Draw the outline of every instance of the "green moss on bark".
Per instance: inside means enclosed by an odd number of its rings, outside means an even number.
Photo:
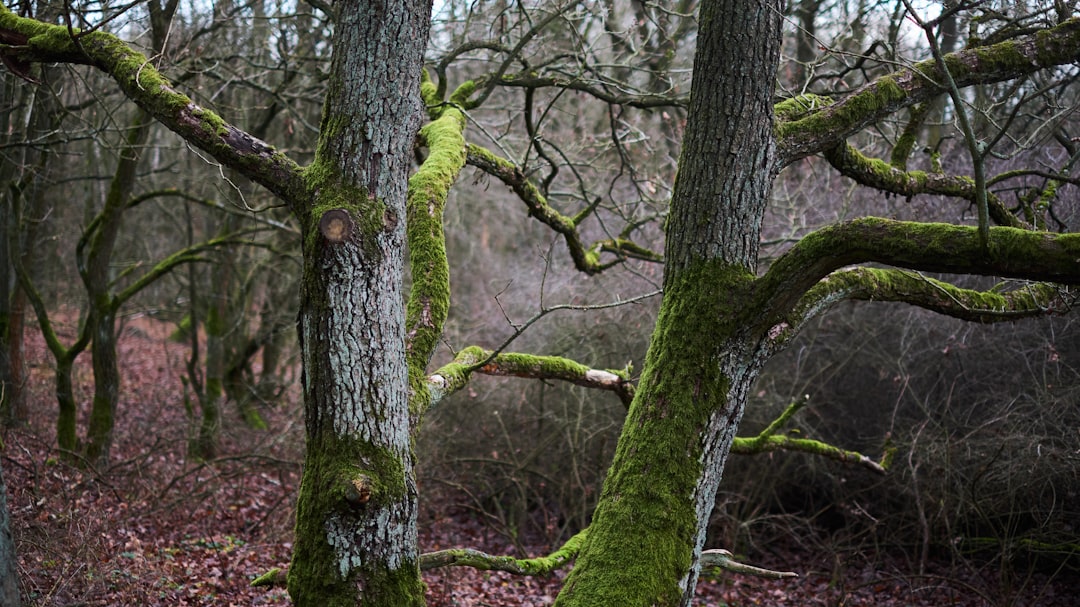
[[[798,133],[802,136],[827,134],[835,130],[837,124],[850,124],[871,116],[884,109],[898,105],[907,97],[907,93],[900,87],[894,77],[884,76],[849,98],[847,102],[836,107],[814,112],[801,119],[777,122],[776,137],[782,143],[783,138],[791,134]]]
[[[314,251],[321,235],[318,228],[320,219],[328,210],[341,209],[348,212],[354,223],[353,241],[359,245],[366,256],[377,256],[381,254],[372,237],[386,226],[388,206],[382,201],[372,198],[366,188],[347,184],[342,178],[340,173],[327,163],[317,160],[302,171],[312,203],[302,211],[305,216],[301,217],[304,227],[306,252]]]
[[[450,189],[466,160],[464,136],[465,117],[458,108],[450,106],[443,109],[439,118],[421,128],[420,136],[431,152],[418,171],[409,179],[407,192],[406,231],[412,276],[412,287],[406,309],[407,352],[411,392],[411,409],[416,416],[427,408],[428,394],[423,380],[427,365],[436,347],[449,311],[451,292],[443,222],[443,212]]]
[[[289,573],[288,589],[295,603],[303,605],[353,607],[357,605],[385,605],[387,597],[424,596],[417,561],[401,562],[397,568],[382,567],[374,570],[359,563],[343,563],[331,542],[327,521],[336,517],[353,522],[352,528],[364,527],[359,521],[382,509],[392,508],[412,491],[406,481],[402,463],[393,453],[352,438],[322,436],[319,445],[309,445],[297,508],[297,536],[326,538],[323,542],[298,542]],[[339,598],[353,595],[346,589],[359,586],[364,588],[360,604]]]
[[[698,539],[698,516],[694,497],[705,473],[706,451],[728,448],[741,412],[741,404],[729,399],[733,379],[723,361],[732,348],[737,349],[746,293],[753,277],[746,269],[713,262],[702,262],[667,278],[663,303],[638,389],[620,436],[619,445],[583,550],[556,604],[561,607],[604,605],[637,606],[680,605]],[[719,414],[729,427],[718,436],[710,436],[710,421]]]

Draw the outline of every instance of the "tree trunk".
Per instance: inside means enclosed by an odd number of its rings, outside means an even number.
[[[111,261],[122,219],[135,185],[139,160],[148,139],[153,121],[148,113],[140,109],[132,120],[102,210],[89,228],[91,232],[88,236],[89,247],[84,258],[80,259],[80,272],[88,297],[95,389],[87,437],[86,454],[90,462],[96,465],[107,461],[111,447],[121,379],[117,358],[116,315],[120,303],[112,292]],[[170,0],[164,5],[158,0],[148,3],[152,28],[152,46],[160,54],[166,42],[167,32],[179,0]]]
[[[724,465],[745,405],[747,390],[764,362],[750,307],[761,221],[776,168],[771,96],[780,44],[780,3],[714,0],[702,3],[698,46],[686,133],[667,228],[664,297],[640,383],[632,404],[587,539],[556,605],[690,605],[707,524]]]
[[[77,426],[77,407],[74,394],[72,374],[75,356],[64,355],[56,356],[55,387],[55,393],[58,405],[58,411],[56,427],[57,437],[57,444],[62,453],[66,457],[73,455],[78,449]]]
[[[25,359],[24,336],[26,308],[26,299],[25,292],[15,284],[11,289],[0,295],[0,305],[4,305],[6,309],[0,313],[0,337],[3,341],[4,352],[0,354],[0,378],[2,393],[0,397],[0,411],[3,417],[0,423],[14,425],[27,423],[28,413],[24,391],[26,381],[25,372]],[[6,259],[0,263],[7,269],[0,278],[6,285],[11,284],[9,274],[11,266]],[[7,227],[0,227],[0,235],[7,232]],[[0,244],[1,248],[7,244]]]
[[[86,454],[90,462],[96,465],[107,461],[111,447],[113,430],[120,387],[120,374],[118,365],[115,321],[117,304],[111,292],[112,279],[110,272],[112,257],[123,216],[135,184],[136,171],[141,151],[147,140],[152,122],[146,113],[140,110],[132,123],[102,210],[87,229],[92,232],[87,239],[89,243],[84,265],[80,270],[90,305],[89,322],[92,339],[93,372],[95,389],[87,437]]]
[[[298,210],[304,231],[304,255],[299,324],[304,373],[307,449],[297,509],[296,540],[288,581],[289,592],[298,607],[381,605],[400,607],[424,604],[424,594],[418,566],[415,487],[410,437],[402,289],[406,183],[415,137],[423,112],[419,97],[420,70],[430,20],[430,4],[416,0],[384,4],[345,0],[335,4],[334,54],[315,162],[305,171],[313,206]]]
[[[94,393],[88,429],[85,454],[89,462],[94,465],[106,463],[111,449],[114,424],[120,388],[120,378],[116,347],[115,312],[110,308],[91,312],[93,327],[93,339],[91,347],[94,382]]]
[[[9,509],[7,504],[6,489],[2,467],[0,465],[0,605],[7,607],[20,607],[20,597],[18,585],[15,548],[11,531]]]

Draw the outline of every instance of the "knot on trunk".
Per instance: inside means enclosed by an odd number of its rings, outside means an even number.
[[[321,234],[328,242],[336,244],[343,242],[351,236],[353,231],[354,223],[349,213],[342,209],[332,209],[323,213],[319,223],[319,229]]]

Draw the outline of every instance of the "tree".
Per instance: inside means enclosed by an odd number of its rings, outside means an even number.
[[[351,0],[334,4],[334,54],[315,161],[305,168],[182,95],[140,55],[104,31],[80,32],[2,13],[0,23],[9,60],[89,64],[111,75],[124,93],[172,131],[281,197],[302,226],[304,260],[299,327],[303,358],[307,445],[289,590],[298,605],[410,605],[423,603],[417,547],[411,440],[426,410],[467,383],[473,373],[502,373],[569,380],[619,392],[631,400],[625,426],[592,524],[550,559],[499,565],[535,573],[578,557],[558,604],[689,605],[701,564],[723,558],[704,550],[707,521],[750,387],[765,361],[793,338],[809,319],[845,299],[905,302],[974,321],[989,322],[1066,311],[1074,296],[1061,285],[1080,281],[1080,236],[1035,230],[1036,221],[1019,219],[986,191],[986,181],[908,170],[861,154],[846,139],[906,108],[965,87],[1006,81],[1080,58],[1080,20],[1052,17],[990,38],[988,43],[906,66],[835,99],[803,94],[774,104],[773,89],[781,42],[781,3],[717,0],[701,3],[687,125],[665,231],[663,301],[640,382],[634,391],[625,372],[598,371],[565,359],[465,348],[447,366],[427,371],[449,309],[449,278],[443,241],[442,208],[457,172],[467,162],[510,186],[534,216],[564,238],[577,269],[593,274],[628,258],[659,258],[623,235],[585,246],[578,228],[595,204],[569,218],[559,213],[522,168],[464,140],[466,116],[500,87],[555,87],[633,107],[682,107],[686,101],[651,94],[620,96],[588,80],[539,75],[514,49],[490,45],[511,58],[491,73],[451,88],[446,66],[436,66],[437,84],[420,75],[431,7],[412,2],[371,5]],[[759,256],[761,227],[772,182],[783,167],[820,153],[842,174],[889,194],[945,194],[979,206],[980,225],[968,226],[867,218],[831,225],[806,235],[766,268]],[[982,290],[960,287],[918,272],[999,276],[1047,282]],[[575,6],[567,4],[530,23],[529,38]],[[408,178],[416,131],[427,155]],[[402,307],[405,242],[411,277],[407,304]],[[522,74],[507,74],[511,59],[525,62]],[[495,560],[481,556],[469,561],[492,567]],[[1074,183],[1065,174],[1053,173],[1056,183]]]
[[[4,605],[10,607],[20,607],[20,595],[18,586],[17,563],[14,544],[11,532],[10,514],[7,502],[7,493],[2,468],[0,468],[0,601]]]

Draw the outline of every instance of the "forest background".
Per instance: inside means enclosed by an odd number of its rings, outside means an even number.
[[[70,65],[23,65],[8,56],[3,80],[4,288],[6,358],[4,464],[23,597],[32,604],[216,601],[248,591],[267,601],[284,600],[281,590],[240,590],[237,584],[287,561],[303,438],[295,325],[300,268],[299,228],[274,198],[140,115],[101,73]],[[801,407],[782,429],[870,456],[859,464],[783,450],[739,458],[727,469],[710,526],[710,545],[727,547],[746,560],[802,572],[814,595],[838,604],[866,589],[939,601],[941,589],[976,604],[1049,604],[1075,581],[1080,446],[1075,315],[984,326],[901,305],[846,303],[807,326],[754,385],[740,435],[753,436],[796,402]],[[445,218],[454,304],[435,361],[448,363],[466,344],[561,356],[637,376],[658,311],[663,224],[679,155],[695,34],[694,1],[670,9],[647,3],[444,3],[435,14],[427,61],[438,79],[526,67],[539,75],[500,82],[468,116],[470,137],[512,160],[558,213],[585,213],[594,221],[571,233],[480,167],[465,171],[450,195]],[[429,547],[465,545],[521,555],[547,551],[588,524],[625,415],[625,393],[547,379],[481,378],[430,412],[416,448]],[[315,154],[332,31],[322,3],[224,2],[205,7],[154,3],[10,6],[13,11],[80,27],[101,27],[138,46],[191,97],[306,165]],[[963,105],[980,137],[999,151],[983,160],[995,199],[1018,216],[1037,208],[1048,231],[1076,231],[1076,66],[1068,65],[1018,82],[970,87]],[[802,1],[788,6],[778,97],[815,92],[821,103],[932,53],[901,3]],[[763,234],[763,258],[774,258],[819,226],[866,215],[975,224],[976,204],[918,191],[891,196],[841,177],[824,158],[810,158],[787,169],[774,184]],[[918,143],[894,163],[960,175],[975,171],[956,109],[942,97],[918,119],[886,121],[858,136],[859,150],[887,158],[913,123]],[[1020,32],[1064,19],[1073,6],[977,3],[941,21],[936,41],[946,53],[1000,32]],[[428,582],[433,604],[484,600],[461,589],[487,586],[506,604],[506,578],[462,576],[453,583]],[[806,602],[794,581],[744,586],[725,577],[710,600],[750,601],[766,590]],[[119,318],[114,344],[89,330],[109,313]],[[603,66],[603,88],[572,85]],[[109,347],[120,357],[120,378],[108,378]],[[866,464],[893,453],[887,476]],[[533,590],[514,585],[518,599]]]

